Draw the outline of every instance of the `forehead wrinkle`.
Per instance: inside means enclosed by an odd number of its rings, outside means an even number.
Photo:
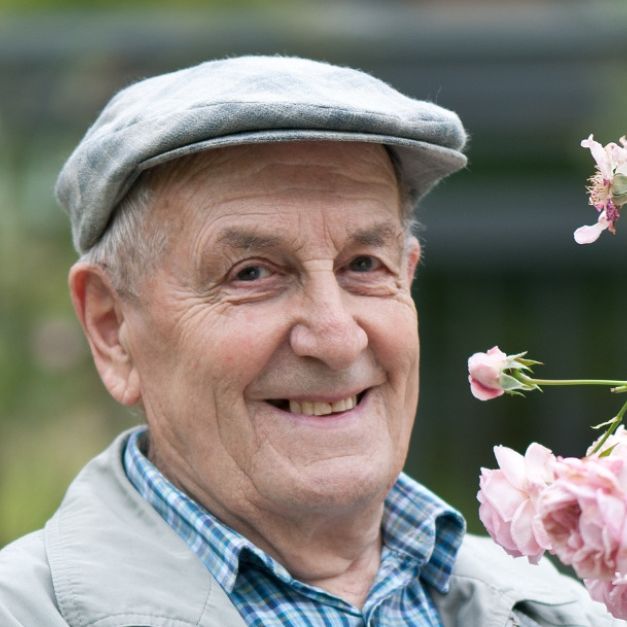
[[[179,213],[185,213],[188,205],[206,204],[193,201],[198,194],[206,195],[210,207],[237,205],[255,198],[260,204],[277,200],[271,197],[278,192],[284,194],[283,203],[297,202],[298,196],[309,191],[326,192],[331,196],[367,200],[381,192],[386,196],[391,190],[396,203],[399,197],[399,189],[389,156],[382,146],[360,145],[359,150],[354,150],[355,144],[334,146],[333,155],[329,156],[328,151],[312,150],[318,143],[304,145],[294,144],[302,149],[296,153],[286,150],[290,146],[246,146],[217,149],[181,158],[156,168],[158,193],[171,211],[173,205]],[[346,149],[352,147],[350,163],[354,167],[346,168]],[[331,158],[337,153],[338,159]]]
[[[381,145],[349,142],[343,143],[322,142],[291,142],[276,145],[260,144],[218,148],[185,156],[155,167],[149,171],[154,178],[159,191],[184,192],[186,186],[199,180],[204,182],[223,181],[233,181],[237,183],[236,187],[241,188],[241,178],[262,176],[269,173],[271,181],[275,180],[273,169],[288,170],[287,181],[294,181],[294,170],[317,172],[321,179],[331,177],[337,180],[343,179],[362,184],[384,185],[392,181],[396,184],[396,176],[388,153]],[[353,166],[351,176],[345,176],[347,161]],[[329,146],[333,147],[332,156],[329,155]]]
[[[346,171],[335,164],[324,165],[273,163],[261,168],[258,173],[258,180],[263,183],[265,191],[269,193],[274,193],[278,192],[289,195],[297,195],[313,191],[326,193],[331,197],[339,197],[357,199],[362,198],[366,199],[380,195],[385,196],[391,193],[395,198],[398,192],[397,181],[381,168],[374,171]]]

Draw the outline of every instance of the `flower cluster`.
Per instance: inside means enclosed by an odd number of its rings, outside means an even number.
[[[592,133],[588,138],[581,141],[581,147],[589,148],[596,163],[596,172],[589,180],[587,190],[589,194],[589,204],[595,207],[598,217],[596,224],[584,226],[577,229],[574,234],[575,241],[580,244],[588,244],[597,240],[601,233],[606,229],[615,234],[615,224],[620,216],[620,208],[627,203],[627,140],[625,136],[621,137],[618,144],[612,142],[604,146],[594,140]]]
[[[568,565],[582,578],[592,597],[604,603],[617,618],[627,618],[627,433],[621,423],[627,411],[627,401],[616,416],[594,428],[605,430],[582,458],[561,458],[539,443],[531,443],[524,456],[505,446],[495,446],[494,451],[499,467],[495,469],[482,468],[478,495],[480,519],[493,539],[513,557],[526,556],[531,563],[537,563],[546,551]],[[468,361],[471,391],[476,398],[487,400],[509,393],[518,394],[526,390],[537,390],[546,385],[607,385],[616,393],[627,392],[627,381],[603,380],[554,380],[533,378],[531,366],[541,363],[524,358],[525,353],[507,355],[496,346],[484,353],[475,353]]]
[[[524,556],[536,564],[546,551],[554,555],[563,563],[571,566],[583,581],[593,598],[604,603],[616,618],[627,618],[627,434],[621,426],[606,442],[613,448],[611,455],[592,453],[581,459],[556,457],[551,451],[536,443],[531,444],[524,456],[506,447],[494,447],[499,469],[482,469],[478,499],[480,503],[480,519],[494,540],[513,556]]]
[[[593,428],[606,430],[581,458],[562,458],[538,443],[532,443],[523,455],[505,446],[495,446],[494,451],[499,467],[495,469],[482,468],[478,495],[480,519],[493,539],[514,557],[526,557],[535,564],[548,552],[573,569],[584,582],[592,598],[603,603],[616,618],[627,619],[627,433],[621,423],[627,412],[626,401],[615,417]],[[486,401],[508,394],[515,395],[553,385],[599,385],[609,387],[613,393],[627,393],[627,381],[606,380],[538,379],[533,376],[532,367],[542,363],[525,357],[526,352],[508,355],[495,346],[487,351],[473,354],[468,361],[469,381],[472,394],[479,400]],[[614,234],[621,207],[627,204],[627,138],[602,146],[591,135],[580,144],[589,149],[596,163],[596,172],[588,181],[589,202],[598,212],[597,224],[579,227],[573,235],[578,244],[587,244],[596,241],[605,229]]]

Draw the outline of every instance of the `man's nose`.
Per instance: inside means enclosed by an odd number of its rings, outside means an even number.
[[[295,355],[318,359],[334,370],[341,370],[350,366],[368,345],[368,335],[359,323],[350,307],[351,296],[341,288],[334,273],[330,272],[318,273],[309,281],[304,291],[302,305],[296,322],[290,331],[290,343]]]

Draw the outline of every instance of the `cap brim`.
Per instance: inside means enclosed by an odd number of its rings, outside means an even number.
[[[428,192],[440,179],[465,167],[467,160],[464,154],[457,150],[425,142],[387,135],[336,131],[275,129],[261,131],[232,134],[186,145],[163,153],[139,163],[134,177],[126,183],[125,194],[140,174],[146,170],[181,157],[217,148],[264,143],[299,141],[363,142],[386,145],[393,149],[399,157],[405,181],[419,198]]]

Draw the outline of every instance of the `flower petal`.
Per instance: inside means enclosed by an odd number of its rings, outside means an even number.
[[[503,446],[495,446],[493,450],[500,468],[507,479],[512,486],[520,490],[524,490],[527,485],[527,476],[525,462],[525,458],[518,452],[510,448]]]
[[[551,450],[533,441],[528,447],[524,456],[529,480],[535,483],[542,484],[548,483],[554,479],[554,473],[553,466],[555,462],[555,457]]]
[[[504,390],[488,387],[486,386],[471,376],[468,377],[470,383],[471,393],[477,399],[483,401],[491,400],[504,394]]]
[[[489,349],[486,353],[486,354],[491,356],[496,359],[505,361],[507,360],[507,356],[504,352],[500,350],[498,346],[493,346],[493,347]]]
[[[604,178],[610,179],[612,174],[612,165],[610,157],[607,151],[600,143],[595,141],[592,134],[588,138],[581,141],[581,146],[585,148],[589,148],[599,170]]]
[[[531,501],[527,500],[520,504],[514,515],[511,526],[510,533],[512,538],[515,543],[518,550],[524,555],[526,555],[531,563],[537,563],[544,552],[544,547],[539,544],[534,531],[534,527],[533,523],[536,516],[536,511]]]
[[[575,241],[579,244],[589,244],[596,241],[604,230],[608,229],[610,223],[606,217],[605,210],[599,214],[599,217],[597,223],[593,225],[582,226],[575,230],[574,235]]]

